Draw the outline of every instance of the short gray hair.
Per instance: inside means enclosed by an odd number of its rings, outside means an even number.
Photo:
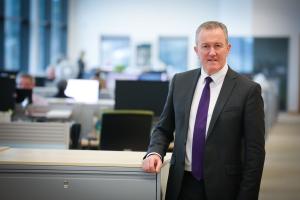
[[[216,21],[208,21],[203,23],[197,28],[195,38],[195,42],[197,45],[198,36],[201,30],[206,29],[206,30],[210,30],[219,28],[223,30],[227,44],[228,42],[228,31],[226,25],[220,22]]]

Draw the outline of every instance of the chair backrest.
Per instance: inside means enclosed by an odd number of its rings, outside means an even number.
[[[154,113],[152,111],[130,110],[114,110],[116,111],[105,112],[102,116],[102,124],[100,142],[100,150],[115,150],[120,151],[124,150],[139,151],[146,151],[149,143],[150,136],[152,125],[152,121]]]

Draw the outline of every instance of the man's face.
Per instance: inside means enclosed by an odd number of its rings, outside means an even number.
[[[20,81],[18,87],[22,89],[32,89],[34,88],[34,84],[31,79],[23,77],[20,79]]]
[[[231,45],[227,43],[225,35],[222,29],[221,28],[218,28],[214,29],[202,29],[198,35],[197,41],[197,45],[194,48],[195,51],[200,60],[201,63],[205,71],[210,75],[211,75],[219,71],[225,65],[227,56],[228,56],[231,46]]]

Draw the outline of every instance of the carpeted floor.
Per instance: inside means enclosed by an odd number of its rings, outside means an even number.
[[[279,116],[277,121],[271,129],[268,135],[266,142],[266,157],[264,171],[261,184],[260,196],[259,200],[300,200],[300,115],[296,115],[281,113]]]

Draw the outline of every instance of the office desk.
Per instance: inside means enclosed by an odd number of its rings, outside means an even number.
[[[63,109],[67,108],[72,109],[72,113],[71,120],[75,121],[77,123],[81,124],[81,138],[85,138],[89,136],[93,133],[94,125],[94,118],[100,118],[103,110],[112,109],[114,108],[114,100],[110,99],[102,99],[97,102],[93,103],[88,103],[76,102],[75,100],[71,99],[48,98],[49,109]]]
[[[31,111],[28,115],[28,117],[33,121],[44,121],[48,122],[53,121],[66,122],[71,121],[72,111],[71,109],[50,109],[45,112],[33,111]]]
[[[143,172],[141,168],[142,157],[144,156],[145,152],[130,152],[96,151],[66,150],[18,149],[6,149],[0,151],[0,189],[1,187],[0,199],[11,200],[23,199],[25,200],[40,199],[51,200],[49,199],[80,200],[85,199],[94,200],[99,199],[110,200],[114,200],[118,199],[127,200],[141,199],[146,200],[160,200],[162,194],[163,196],[167,175],[166,171],[170,155],[167,156],[162,172],[158,174],[152,174]]]

